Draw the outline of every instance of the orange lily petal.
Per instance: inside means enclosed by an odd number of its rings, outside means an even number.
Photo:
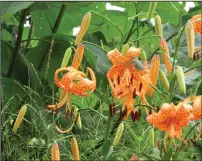
[[[202,15],[200,14],[196,15],[191,18],[192,25],[193,23],[194,31],[197,32],[195,33],[202,34]]]
[[[157,113],[153,113],[147,117],[147,121],[151,124],[159,129],[159,130],[167,132],[171,138],[176,137],[181,137],[182,133],[182,129],[183,127],[188,125],[189,119],[189,115],[188,111],[184,108],[183,103],[181,103],[176,106],[172,105],[174,104],[168,104],[166,103],[162,105],[161,110]]]
[[[87,79],[89,78],[85,78],[81,79],[78,83],[73,83],[71,90],[72,93],[83,96],[86,96],[90,94],[95,90],[96,86],[96,80],[95,75],[91,68],[87,68],[91,76],[91,78],[92,80]],[[84,92],[88,91],[89,90],[91,91],[88,94]]]

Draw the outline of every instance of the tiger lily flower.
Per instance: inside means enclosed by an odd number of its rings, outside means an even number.
[[[162,58],[165,65],[169,74],[171,74],[172,70],[172,64],[169,59],[170,57],[168,46],[165,39],[163,38],[161,38],[160,41],[160,47],[163,51]]]
[[[202,34],[202,15],[200,14],[196,15],[191,18],[192,25],[193,23],[194,31],[197,32],[195,33]]]
[[[157,78],[159,73],[160,61],[160,57],[158,55],[154,55],[152,58],[151,66],[150,71],[150,75],[151,81],[154,86],[157,84]],[[150,90],[148,92],[148,96],[151,97],[153,93],[154,89],[150,86]]]
[[[169,135],[170,138],[172,138],[176,137],[181,138],[182,136],[182,128],[188,125],[189,119],[189,113],[184,106],[184,105],[181,101],[176,107],[174,104],[170,104],[164,103],[158,113],[154,112],[145,119],[152,125],[157,128],[161,131],[166,131]]]
[[[198,96],[196,96],[188,97],[182,102],[186,104],[186,108],[187,110],[190,114],[190,120],[197,120],[202,119],[202,95]],[[193,104],[191,107],[190,103]]]
[[[146,78],[146,74],[148,73],[147,65],[143,64],[145,65],[140,64],[138,59],[140,52],[140,48],[130,47],[125,55],[121,55],[121,53],[116,49],[110,51],[107,55],[113,65],[109,71],[108,70],[107,76],[108,80],[113,92],[113,94],[117,99],[121,99],[123,102],[122,110],[126,110],[126,119],[133,109],[135,95],[139,95],[143,101],[144,102],[146,102],[145,95],[146,94],[148,90],[149,84],[148,78]]]
[[[68,110],[72,111],[71,106],[71,94],[73,94],[83,96],[87,96],[91,94],[92,94],[96,87],[96,78],[94,73],[92,69],[88,67],[87,67],[89,74],[90,72],[91,80],[86,77],[86,74],[78,70],[79,67],[83,57],[84,49],[84,45],[79,45],[77,48],[76,53],[74,56],[72,64],[72,66],[68,67],[63,67],[56,70],[54,77],[54,81],[56,85],[64,91],[65,91],[65,93],[63,97],[59,103],[55,105],[48,105],[48,108],[53,110],[57,110],[61,107],[66,103],[67,104],[66,109],[66,115],[68,111]],[[64,71],[67,72],[60,80],[58,76],[60,74],[58,73],[64,72]]]

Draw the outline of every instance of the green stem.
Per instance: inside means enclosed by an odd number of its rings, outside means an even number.
[[[118,31],[121,33],[122,36],[124,34],[123,31],[120,26],[114,23],[108,18],[100,14],[95,11],[93,11],[91,10],[90,12],[95,14],[103,18],[112,24],[117,30]]]
[[[25,51],[27,51],[27,50],[30,45],[32,35],[33,31],[33,22],[32,20],[31,24],[28,36],[28,40],[25,47]]]
[[[202,64],[198,65],[189,69],[184,72],[185,73],[186,73],[196,68],[201,67],[202,67]]]
[[[165,133],[165,131],[163,131],[162,134],[161,138],[162,138],[160,149],[160,157],[162,157],[163,153],[163,142],[165,141],[163,141]]]
[[[107,127],[105,139],[106,141],[109,137],[109,131],[112,120],[112,118],[109,110],[108,120],[107,125]]]
[[[56,33],[58,29],[61,22],[63,16],[65,12],[67,6],[64,4],[61,6],[61,8],[57,18],[53,28],[52,31],[52,33]],[[41,70],[46,59],[49,53],[49,51],[51,47],[51,43],[49,43],[49,44],[42,56],[41,60],[37,68],[39,71]],[[53,40],[52,36],[50,39],[50,42],[54,41]]]
[[[161,38],[161,36],[159,35],[154,35],[152,36],[147,36],[138,38],[135,40],[130,43],[133,43],[137,41],[149,38],[157,37]]]
[[[173,58],[174,56],[172,64],[172,75],[174,71],[175,62],[176,56],[177,58],[178,49],[180,45],[180,42],[182,34],[185,28],[184,26],[183,29],[181,31],[177,41],[176,44],[175,52]]]
[[[24,31],[24,25],[26,17],[26,11],[25,9],[21,11],[21,15],[19,27],[18,36],[17,38],[15,47],[13,51],[12,58],[9,69],[7,75],[7,77],[11,77],[13,71],[14,65],[16,61],[17,56],[19,51],[22,39],[23,29]]]

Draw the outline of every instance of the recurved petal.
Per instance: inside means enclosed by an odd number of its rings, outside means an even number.
[[[121,55],[121,53],[117,50],[119,49],[115,49],[109,52],[108,53],[107,55],[110,60],[112,63],[112,64],[117,65],[123,63],[124,63],[130,60],[130,59],[126,57]]]
[[[128,51],[127,55],[125,55],[131,59],[134,57],[139,57],[140,53],[140,48],[137,48],[133,46],[131,46]]]
[[[201,104],[202,100],[202,96],[197,96],[195,100],[194,99],[193,109],[193,113],[194,117],[193,120],[197,120],[202,119],[202,102]]]
[[[87,79],[89,78],[84,78],[79,81],[76,83],[73,82],[73,84],[71,88],[71,92],[78,95],[85,96],[86,96],[90,94],[95,90],[96,86],[96,78],[94,73],[91,68],[88,68],[89,74],[90,72],[91,78],[92,80]],[[87,93],[86,93],[89,89],[90,91]]]

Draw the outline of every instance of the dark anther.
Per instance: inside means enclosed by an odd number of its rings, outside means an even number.
[[[150,107],[149,111],[149,115],[153,114],[152,113],[152,108]]]
[[[136,89],[134,87],[133,94],[133,98],[134,100],[137,95],[136,94]]]
[[[133,74],[132,74],[130,79],[130,83],[133,84]]]
[[[138,110],[137,112],[136,110],[135,114],[136,120],[139,120]]]
[[[118,74],[117,82],[118,80],[118,86],[120,83],[120,76]]]
[[[112,117],[113,115],[113,104],[110,104],[109,107],[110,116]]]
[[[142,83],[140,83],[139,90],[140,93],[142,88]]]
[[[158,105],[156,112],[160,111],[159,110],[159,107]]]
[[[131,112],[131,117],[134,123],[136,121],[136,117],[134,111]]]

